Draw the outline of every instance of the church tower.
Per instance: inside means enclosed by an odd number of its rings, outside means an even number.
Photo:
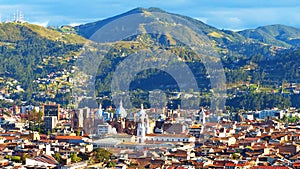
[[[205,124],[206,122],[206,114],[204,108],[200,108],[202,109],[199,111],[199,119],[198,123],[201,124],[201,133],[203,133]]]
[[[99,107],[95,114],[95,119],[102,119],[103,112],[102,108],[102,104],[100,102]]]
[[[150,132],[149,127],[149,123],[148,116],[143,108],[143,105],[141,105],[141,110],[138,112],[137,117],[137,125],[138,123],[137,132],[137,142],[140,143],[144,143],[144,142],[146,138],[146,134],[149,134]]]
[[[199,124],[204,125],[206,122],[206,116],[205,111],[202,107],[201,110],[199,112]]]

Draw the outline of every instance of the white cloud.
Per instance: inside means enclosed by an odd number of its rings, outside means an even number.
[[[42,22],[30,22],[33,24],[39,25],[40,26],[47,27],[49,22],[50,21],[46,21]]]
[[[231,23],[236,24],[240,24],[241,22],[241,20],[237,17],[230,17],[229,20]]]
[[[202,21],[203,23],[207,23],[208,22],[208,18],[204,17],[196,17],[195,19]]]
[[[77,22],[78,23],[74,22],[74,23],[67,24],[73,27],[78,26],[82,24],[86,24],[85,23],[81,23]]]

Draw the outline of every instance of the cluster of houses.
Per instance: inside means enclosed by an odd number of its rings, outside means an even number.
[[[69,76],[75,71],[75,67],[73,66],[69,69],[63,69],[55,68],[56,64],[53,64],[57,62],[63,64],[76,62],[77,56],[70,56],[66,57],[60,56],[49,56],[43,59],[42,65],[37,65],[37,69],[40,69],[41,72],[45,69],[54,71],[49,71],[49,73],[43,77],[38,78],[33,81],[33,85],[37,86],[37,91],[33,92],[32,98],[36,101],[42,102],[51,101],[59,101],[59,98],[66,94],[71,92],[70,86],[72,85],[72,80]],[[8,103],[16,103],[17,100],[21,100],[22,93],[25,93],[21,82],[9,76],[3,76],[1,73],[0,78],[0,99]],[[61,102],[66,101],[71,98],[66,98]],[[11,72],[5,72],[7,74],[10,76]],[[17,98],[16,96],[17,93]]]
[[[102,163],[96,164],[88,160],[74,162],[70,159],[72,154],[85,155],[89,159],[93,151],[98,148],[103,148],[115,154],[110,160],[115,164],[112,168],[222,168],[264,168],[300,168],[300,127],[296,124],[285,123],[279,120],[290,112],[275,109],[253,112],[248,112],[236,114],[232,117],[226,116],[216,118],[214,113],[210,112],[208,108],[202,108],[198,110],[186,110],[144,109],[143,105],[135,111],[126,111],[121,102],[116,109],[102,109],[101,103],[97,109],[83,108],[76,110],[66,110],[55,104],[46,104],[41,107],[12,108],[9,114],[0,112],[0,165],[7,168],[91,168],[104,167]],[[43,128],[47,128],[48,133],[43,133],[39,131],[33,131],[29,126],[28,115],[33,110],[43,112]],[[295,115],[297,111],[293,110],[289,115]],[[61,158],[58,163],[57,152]]]

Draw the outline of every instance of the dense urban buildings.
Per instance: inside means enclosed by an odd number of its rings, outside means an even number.
[[[59,114],[69,114],[57,121],[57,116],[44,116],[44,128],[48,130],[43,133],[36,128],[32,130],[26,121],[26,114],[19,113],[15,114],[9,114],[1,113],[1,121],[0,144],[2,161],[0,161],[2,166],[9,166],[31,168],[69,168],[114,166],[116,168],[203,168],[261,168],[261,166],[268,166],[268,168],[295,168],[299,165],[298,156],[300,149],[298,143],[300,139],[298,123],[289,122],[289,118],[298,117],[298,110],[294,109],[278,110],[266,110],[254,112],[246,111],[233,115],[225,114],[221,116],[219,121],[214,121],[214,112],[210,111],[209,107],[202,107],[197,110],[189,110],[145,109],[142,105],[139,109],[132,112],[123,108],[121,103],[115,110],[105,109],[101,106],[95,109],[85,108],[74,110],[60,108]],[[98,150],[112,155],[106,157],[110,162],[100,162],[94,155]],[[76,124],[85,124],[87,119],[92,129],[83,127]],[[105,116],[108,110],[112,112],[112,116]],[[120,110],[122,111],[124,116],[120,116]],[[15,121],[12,126],[10,121]],[[285,113],[282,117],[280,112]]]

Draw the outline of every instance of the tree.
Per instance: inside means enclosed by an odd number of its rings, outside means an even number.
[[[43,112],[40,110],[37,114],[38,118],[37,116],[38,126],[38,132],[41,133],[41,125],[43,117]]]
[[[35,130],[36,124],[38,121],[38,113],[34,108],[29,114],[29,119],[31,123],[32,121],[31,130],[34,131]]]
[[[56,160],[57,161],[60,163],[61,161],[61,157],[60,153],[56,152],[54,155],[54,157]]]
[[[70,157],[72,162],[78,162],[82,161],[82,158],[78,157],[76,153],[72,153]]]
[[[232,156],[232,158],[236,160],[239,159],[239,155],[237,153],[233,153]]]
[[[95,161],[100,162],[104,162],[104,161],[108,162],[112,154],[112,153],[108,151],[103,148],[97,148],[95,152],[95,156],[93,157],[95,157]]]
[[[107,165],[107,167],[111,168],[116,166],[116,163],[114,162],[109,161]]]
[[[282,121],[286,122],[288,118],[286,114],[284,114],[282,120]]]
[[[48,129],[47,134],[49,137],[51,134],[51,133],[50,129]]]
[[[13,161],[17,163],[23,162],[22,161],[20,156],[12,156],[11,159],[11,161]]]
[[[76,136],[80,136],[80,129],[79,129],[77,130],[76,131]]]
[[[21,157],[21,161],[24,163],[26,162],[26,159],[30,157],[31,156],[27,153],[22,153]]]

